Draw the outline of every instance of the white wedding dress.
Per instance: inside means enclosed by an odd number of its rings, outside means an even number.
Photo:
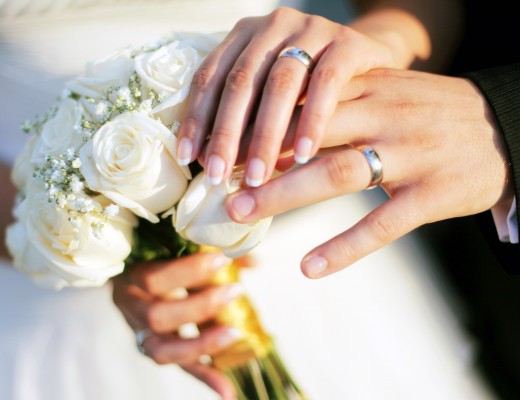
[[[474,345],[461,329],[453,312],[454,306],[433,273],[436,261],[421,242],[411,235],[367,257],[345,271],[318,281],[307,280],[299,271],[299,259],[312,247],[342,231],[364,215],[381,199],[378,190],[343,197],[276,217],[268,238],[253,251],[260,261],[258,267],[244,272],[243,281],[259,311],[266,328],[275,337],[278,349],[294,377],[311,400],[431,399],[490,400],[494,398],[472,365]],[[133,333],[111,300],[111,287],[52,292],[37,287],[3,260],[0,267],[0,400],[163,400],[170,399],[195,400],[216,399],[215,394],[175,366],[158,366],[135,350]],[[81,71],[85,63],[131,43],[146,43],[172,30],[217,31],[230,29],[236,20],[247,15],[264,14],[277,5],[272,0],[155,0],[0,0],[0,158],[10,164],[25,140],[19,128],[22,121],[48,109],[61,89],[63,82]]]

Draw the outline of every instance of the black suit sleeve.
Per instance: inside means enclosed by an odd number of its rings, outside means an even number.
[[[520,227],[520,63],[491,68],[465,74],[464,77],[468,78],[474,82],[482,92],[490,105],[500,129],[504,136],[508,151],[516,199],[517,215],[518,226]],[[505,269],[510,273],[520,273],[520,245],[512,245],[498,242],[496,233],[490,235],[489,220],[484,230],[492,247]]]

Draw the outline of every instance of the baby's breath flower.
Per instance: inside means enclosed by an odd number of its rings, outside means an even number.
[[[178,121],[174,121],[171,128],[172,133],[177,134],[178,131],[180,127],[180,122]]]
[[[150,113],[151,113],[153,107],[152,104],[152,100],[150,99],[143,101],[139,106],[138,110],[143,112]]]
[[[122,101],[127,102],[130,100],[131,92],[130,88],[128,87],[123,87],[119,89],[117,93],[118,96]]]
[[[64,178],[64,174],[63,171],[59,170],[54,170],[51,176],[52,181],[59,183],[63,182]]]
[[[162,102],[168,97],[168,93],[164,91],[163,91],[159,94],[158,99],[159,100],[157,101]]]
[[[71,161],[75,159],[77,156],[75,150],[73,148],[69,148],[68,150],[67,148],[66,154],[67,160]]]
[[[99,117],[106,118],[110,112],[109,105],[106,101],[101,101],[96,104],[95,112]]]
[[[120,210],[118,205],[112,204],[105,208],[104,213],[110,218],[112,218],[118,215]]]
[[[73,193],[77,193],[82,191],[84,188],[84,183],[78,180],[79,181],[71,181],[70,186],[70,188]]]
[[[81,162],[80,158],[75,158],[72,162],[71,164],[73,168],[78,169],[81,167]]]

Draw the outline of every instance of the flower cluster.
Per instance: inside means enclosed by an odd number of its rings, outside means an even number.
[[[219,36],[177,33],[149,48],[123,49],[86,66],[84,73],[66,84],[56,106],[41,117],[23,123],[22,129],[31,136],[15,163],[12,176],[19,193],[19,200],[14,212],[17,221],[8,228],[7,243],[17,268],[29,274],[37,283],[52,287],[101,285],[109,278],[121,272],[130,253],[141,243],[139,225],[161,223],[171,214],[170,231],[194,243],[214,245],[211,235],[199,233],[210,231],[233,256],[248,250],[262,238],[270,219],[257,225],[240,225],[231,221],[223,209],[224,198],[232,189],[227,181],[217,191],[188,189],[192,177],[190,168],[178,165],[176,155],[176,134],[194,73],[203,59],[218,44]],[[215,204],[213,191],[220,196],[220,213],[215,214]],[[181,200],[186,192],[199,194],[194,205],[192,193],[186,202]],[[174,227],[175,221],[184,221],[177,234]],[[230,233],[223,243],[219,231]],[[201,218],[193,218],[195,209],[198,215],[213,215]],[[198,177],[192,183],[199,186],[202,178]],[[178,201],[185,205],[177,210]]]

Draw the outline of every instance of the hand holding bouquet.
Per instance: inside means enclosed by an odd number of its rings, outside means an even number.
[[[87,66],[84,74],[68,83],[55,106],[42,116],[24,123],[23,130],[31,135],[25,148],[16,161],[12,176],[19,193],[18,203],[14,211],[16,222],[8,228],[7,243],[16,267],[29,275],[38,284],[56,289],[68,286],[98,286],[124,271],[126,263],[177,257],[199,251],[199,245],[219,247],[228,256],[237,257],[247,252],[262,240],[271,222],[269,218],[254,224],[237,224],[228,217],[224,207],[225,197],[240,186],[241,175],[236,175],[216,187],[208,183],[194,164],[183,168],[176,162],[176,135],[193,75],[203,58],[219,41],[218,35],[176,34],[147,48],[121,50]],[[220,321],[238,327],[244,340],[214,358],[214,363],[232,376],[242,398],[288,398],[295,398],[299,393],[277,356],[270,338],[262,329],[248,300],[243,297],[230,304],[219,316]],[[219,275],[216,283],[228,283],[239,280],[237,266],[232,264]]]

